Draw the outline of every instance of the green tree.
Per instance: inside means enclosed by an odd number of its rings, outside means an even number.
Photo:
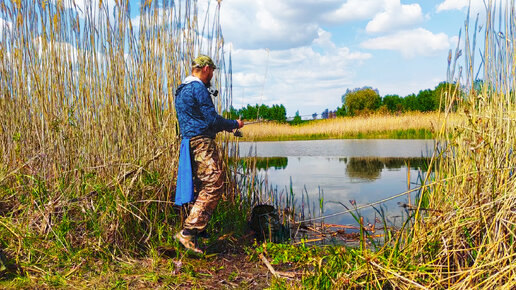
[[[351,115],[361,114],[359,113],[365,110],[369,110],[373,111],[379,108],[381,104],[381,98],[377,90],[370,87],[364,87],[362,88],[357,88],[353,90],[348,89],[342,97],[343,103],[345,107],[347,112]]]
[[[435,104],[435,97],[434,95],[435,91],[433,90],[428,89],[426,90],[422,90],[418,93],[417,97],[418,105],[418,110],[422,112],[434,111],[437,107],[438,105]]]
[[[382,104],[386,106],[389,111],[392,112],[402,111],[403,109],[403,99],[398,95],[387,95],[383,98],[382,103]]]
[[[415,94],[410,94],[403,99],[403,106],[406,112],[407,111],[417,111],[419,108],[418,100]]]
[[[258,111],[258,117],[259,119],[263,119],[270,120],[270,112],[269,107],[263,104],[259,106]]]
[[[280,105],[273,105],[270,111],[270,120],[274,120],[282,123],[286,121],[286,108],[282,104]]]
[[[347,116],[347,113],[344,105],[341,105],[343,106],[337,108],[336,112],[336,116],[338,117],[342,117]]]
[[[229,115],[233,119],[240,118],[247,120],[253,120],[257,118],[267,120],[274,120],[280,122],[286,122],[286,108],[282,105],[273,105],[271,108],[263,104],[259,106],[258,105],[252,106],[248,104],[247,106],[240,109],[236,111],[232,106],[230,109]],[[225,117],[227,114],[225,111]]]
[[[296,111],[294,119],[291,122],[291,124],[294,125],[300,124],[302,121],[302,120],[299,114],[299,111]]]

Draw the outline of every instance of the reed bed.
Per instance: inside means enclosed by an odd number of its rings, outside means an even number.
[[[246,141],[298,140],[303,139],[327,139],[350,138],[412,138],[417,139],[434,137],[432,132],[436,132],[440,128],[441,124],[438,112],[426,113],[420,113],[417,112],[394,115],[375,114],[366,116],[333,118],[333,119],[317,120],[298,125],[283,124],[271,122],[251,124],[241,129],[244,136],[241,140]],[[458,122],[455,117],[450,117],[451,122]]]
[[[213,81],[221,92],[216,104],[221,110],[227,105],[229,93],[223,85],[225,74],[223,42],[219,24],[219,4],[209,8],[202,16],[196,1],[145,1],[141,3],[139,21],[131,22],[129,1],[116,1],[115,7],[108,7],[105,1],[87,1],[80,9],[71,1],[1,0],[0,5],[1,18],[11,25],[3,26],[0,42],[0,251],[19,269],[19,274],[45,276],[77,263],[80,259],[104,258],[108,260],[140,255],[156,245],[169,242],[179,220],[172,207],[179,139],[174,102],[174,90],[189,72],[191,60],[199,53],[210,54],[221,69]]]
[[[408,247],[414,254],[413,258],[421,266],[425,265],[433,269],[426,286],[459,289],[480,288],[484,289],[501,288],[509,289],[516,287],[516,248],[515,243],[516,223],[516,180],[513,175],[516,165],[513,151],[516,143],[516,110],[515,99],[516,35],[516,7],[514,2],[507,2],[504,10],[489,0],[484,27],[483,72],[483,84],[480,90],[475,90],[476,73],[474,63],[474,57],[476,38],[479,32],[476,24],[470,37],[467,24],[465,31],[466,73],[462,83],[470,94],[462,101],[461,115],[467,122],[454,128],[444,128],[439,134],[440,161],[435,170],[437,183],[423,192],[419,205],[439,210],[424,215],[416,213],[412,240]],[[457,101],[458,96],[452,92],[448,94],[447,105]]]

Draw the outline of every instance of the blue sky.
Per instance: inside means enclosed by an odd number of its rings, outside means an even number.
[[[226,61],[231,51],[233,76],[233,107],[239,108],[248,104],[283,104],[287,109],[287,115],[292,116],[298,111],[303,115],[319,114],[327,108],[333,110],[342,105],[341,96],[349,89],[369,86],[379,90],[380,95],[397,94],[403,97],[421,90],[434,88],[440,82],[446,80],[448,51],[457,47],[459,29],[463,28],[469,0],[427,0],[423,1],[379,0],[221,0],[221,25],[225,43]],[[133,27],[137,27],[140,0],[130,0]],[[482,21],[483,0],[471,0],[473,18],[479,11]],[[198,0],[201,16],[206,7],[210,6],[212,11],[218,0]],[[84,7],[89,0],[74,0],[79,7]],[[113,7],[115,0],[103,0],[103,3]],[[100,0],[91,0],[95,4]]]
[[[303,115],[319,114],[326,108],[332,110],[341,105],[341,97],[347,89],[370,86],[379,90],[381,96],[396,94],[403,96],[436,86],[440,82],[446,80],[447,60],[449,49],[454,49],[457,44],[459,29],[463,28],[466,17],[468,1],[452,0],[403,1],[394,0],[223,0],[222,5],[222,27],[226,43],[231,46],[233,61],[233,103],[236,108],[246,104],[284,104],[290,117],[298,110]],[[482,0],[472,0],[473,11],[483,11]]]

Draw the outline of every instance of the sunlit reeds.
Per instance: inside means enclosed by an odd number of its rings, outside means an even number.
[[[516,248],[515,244],[516,228],[516,189],[514,147],[516,143],[516,99],[514,94],[516,87],[516,39],[515,4],[511,1],[496,5],[489,1],[482,35],[476,26],[471,36],[467,35],[465,51],[467,57],[465,75],[456,75],[454,80],[463,84],[469,95],[463,100],[453,91],[447,93],[447,104],[460,102],[459,111],[464,123],[441,130],[438,139],[440,161],[434,170],[435,182],[424,191],[418,205],[436,210],[424,214],[417,211],[413,233],[407,239],[413,263],[433,270],[426,273],[418,271],[409,275],[413,281],[423,278],[427,287],[463,289],[479,288],[486,289],[503,288],[510,289],[516,287]],[[482,54],[483,64],[479,67],[483,75],[480,89],[474,85],[478,83],[474,60],[476,37],[483,35],[485,44]],[[407,287],[411,286],[400,280]]]
[[[0,17],[4,19],[0,41],[0,201],[0,240],[5,241],[8,254],[23,266],[29,267],[35,260],[46,261],[52,258],[52,253],[37,249],[47,249],[73,255],[77,249],[83,249],[93,255],[109,257],[122,253],[129,253],[166,240],[174,225],[167,224],[173,214],[170,201],[174,182],[179,136],[174,108],[174,91],[189,71],[191,60],[199,53],[210,54],[219,65],[224,62],[223,42],[218,21],[220,6],[212,6],[201,16],[197,1],[142,1],[138,18],[131,20],[129,1],[114,1],[115,7],[108,7],[107,1],[88,1],[80,8],[72,1],[51,1],[19,0],[15,1],[0,1]],[[226,105],[228,92],[223,89],[216,106]],[[214,79],[220,90],[223,68]]]
[[[439,116],[437,112],[432,113],[409,113],[397,115],[384,115],[380,114],[367,116],[337,118],[333,119],[318,120],[307,123],[294,126],[272,122],[251,124],[241,129],[244,136],[243,141],[285,140],[306,139],[339,138],[432,138],[432,132],[434,132],[441,127]],[[454,118],[452,122],[458,122]]]

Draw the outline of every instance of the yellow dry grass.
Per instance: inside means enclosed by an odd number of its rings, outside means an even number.
[[[327,138],[355,138],[360,135],[382,137],[382,133],[386,133],[395,131],[418,130],[424,129],[432,132],[439,128],[441,124],[440,118],[438,112],[423,113],[417,112],[413,112],[399,115],[375,115],[318,120],[294,126],[287,124],[283,124],[271,122],[250,124],[241,129],[244,136],[242,140],[249,141],[272,140],[306,139]],[[452,117],[452,123],[458,118]]]

